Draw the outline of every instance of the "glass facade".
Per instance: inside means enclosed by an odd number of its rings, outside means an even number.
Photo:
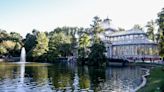
[[[142,56],[146,55],[144,56],[151,56],[158,55],[158,50],[156,45],[147,44],[143,45],[137,44],[139,45],[127,45],[113,46],[112,49],[113,53],[112,56],[115,57],[126,57],[124,56],[129,57]]]
[[[152,58],[158,56],[159,52],[158,51],[157,43],[156,45],[155,43],[151,41],[147,38],[145,33],[142,33],[138,34],[140,33],[134,34],[136,33],[130,33],[132,34],[116,35],[108,36],[107,38],[111,43],[112,44],[111,47],[112,53],[110,57],[117,58]]]

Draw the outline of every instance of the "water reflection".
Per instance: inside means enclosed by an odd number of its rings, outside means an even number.
[[[20,67],[20,83],[23,84],[24,83],[24,79],[25,69],[25,64],[21,64]]]
[[[59,64],[48,66],[49,65],[40,64],[38,67],[38,64],[34,65],[30,64],[16,64],[4,63],[0,63],[0,91],[25,92],[47,92],[66,91],[70,92],[75,91],[96,91],[94,92],[101,91],[105,91],[109,92],[111,91],[122,92],[133,91],[133,89],[137,87],[142,81],[141,76],[144,72],[142,71],[140,67],[123,67],[125,68],[115,67],[102,68],[94,67],[86,67],[88,66],[82,67],[77,67],[76,65],[70,64]]]
[[[89,73],[88,68],[89,67],[84,66],[86,67],[82,67],[77,70],[80,72],[79,75],[80,76],[79,80],[79,84],[80,88],[84,90],[85,88],[87,90],[91,88],[90,81]]]
[[[20,71],[19,69],[20,73],[20,77],[19,75],[20,81],[16,84],[18,85],[17,90],[17,92],[25,92],[23,87],[24,81],[25,68],[25,64],[21,63],[23,64],[20,64]]]

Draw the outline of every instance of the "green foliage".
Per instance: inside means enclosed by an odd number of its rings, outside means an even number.
[[[158,13],[158,17],[157,22],[159,26],[159,28],[163,33],[164,31],[164,7],[161,12]]]
[[[88,56],[91,50],[91,55],[90,53],[91,58],[101,53],[101,50],[100,53],[95,52],[95,46],[99,47],[98,50],[102,48],[103,48],[100,40],[100,34],[104,31],[101,27],[101,20],[99,17],[95,16],[91,28],[87,28],[69,27],[59,27],[48,33],[49,32],[39,32],[38,30],[34,29],[32,32],[32,34],[28,33],[26,36],[26,39],[22,40],[22,36],[18,33],[14,32],[12,32],[9,34],[4,30],[0,30],[0,45],[1,43],[3,47],[1,47],[1,53],[8,53],[13,55],[15,54],[19,54],[20,56],[20,50],[22,46],[21,46],[22,44],[25,48],[27,53],[27,60],[33,61],[38,60],[44,60],[53,62],[55,60],[60,57],[68,57],[73,55],[76,54],[77,49],[79,52],[78,54],[79,58],[88,58]],[[103,57],[104,57],[103,51],[102,51],[102,56],[100,56],[99,60]],[[92,45],[93,45],[91,48],[89,47]],[[91,40],[93,44],[91,44]]]
[[[93,43],[91,47],[90,46],[90,51],[91,51],[88,58],[89,59],[88,64],[91,65],[101,66],[105,63],[106,59],[105,55],[104,54],[106,51],[106,49],[103,42],[100,40],[100,36],[103,31],[104,33],[104,31],[101,27],[101,19],[99,17],[95,16],[93,22],[92,26],[91,24],[92,29],[91,27],[92,31],[91,33],[92,35],[92,42],[93,40],[92,44]]]
[[[88,55],[88,49],[90,48],[88,48],[90,44],[90,40],[89,35],[85,34],[83,34],[79,39],[79,46],[78,55],[79,53],[78,57],[81,58],[86,58]]]
[[[39,32],[36,38],[36,43],[37,43],[35,47],[32,51],[32,56],[34,57],[38,57],[42,55],[48,51],[48,44],[49,40],[46,36],[44,32]]]
[[[7,53],[7,49],[5,47],[1,46],[0,47],[0,54],[2,54],[2,55]]]
[[[10,51],[13,50],[16,44],[15,42],[8,40],[9,41],[5,41],[1,42],[1,45],[5,47],[6,49]]]
[[[82,89],[89,89],[91,85],[89,84],[91,83],[90,78],[88,71],[85,70],[89,68],[86,66],[84,67],[82,67],[78,68],[79,84],[79,87]]]
[[[0,39],[1,53],[2,54],[16,56],[18,56],[21,48],[22,40],[22,36],[20,34],[15,32],[11,32],[10,34],[8,33],[4,30],[0,30]]]
[[[159,35],[159,42],[160,54],[163,58],[164,56],[164,7],[161,12],[158,13],[158,16],[157,23],[159,27],[158,33]]]
[[[71,36],[68,36],[63,33],[64,32],[60,32],[58,33],[52,33],[54,34],[51,33],[52,36],[50,36],[49,47],[48,57],[50,57],[49,60],[52,61],[58,57],[65,57],[70,55],[71,53],[72,48],[71,47]]]
[[[155,33],[154,35],[155,27],[155,22],[152,20],[148,22],[146,26],[147,28],[147,32],[148,38],[154,41],[155,41]]]
[[[91,65],[94,65],[101,66],[105,63],[106,59],[105,54],[104,54],[106,51],[106,49],[103,43],[102,42],[100,43],[96,43],[92,45],[91,49],[91,53],[89,55],[89,62],[87,62]]]
[[[36,35],[28,33],[26,36],[26,38],[24,43],[25,49],[26,47],[26,52],[29,53],[29,51],[33,49],[36,45]],[[28,55],[28,54],[27,53],[27,55]]]
[[[58,45],[59,55],[63,57],[71,56],[72,55],[72,51],[71,44],[69,43],[63,43],[62,45],[61,43],[59,47]]]
[[[22,37],[19,33],[15,32],[11,32],[10,35],[11,38],[14,38],[20,41],[22,40]]]
[[[26,36],[26,39],[24,41],[24,46],[26,50],[26,57],[27,55],[26,59],[32,61],[32,52],[33,50],[36,46],[37,40],[36,42],[37,33],[35,33],[34,29],[31,35],[29,32]]]
[[[156,67],[151,69],[150,72],[150,77],[149,75],[147,79],[148,81],[145,87],[141,88],[138,92],[163,92],[164,90],[164,70],[163,72],[164,67],[164,66],[162,67]]]
[[[103,32],[105,31],[101,28],[101,24],[102,20],[97,16],[96,15],[93,19],[93,24],[91,24],[91,28],[89,30],[88,29],[86,33],[84,33],[80,36],[79,43],[78,57],[79,59],[78,58],[78,63],[83,65],[84,64],[86,63],[87,57],[89,61],[87,63],[90,65],[94,65],[101,66],[103,63],[105,59],[105,55],[103,54],[105,49],[104,44],[103,45],[100,39],[100,36],[102,32]],[[89,36],[89,34],[91,36],[91,40]],[[92,47],[89,47],[90,46]]]
[[[81,59],[82,59],[86,58],[87,52],[86,54],[85,48],[79,48],[78,51],[78,58]]]
[[[0,38],[3,39],[1,38],[5,38],[9,37],[9,35],[5,30],[1,30],[0,28]]]
[[[13,52],[13,54],[11,55],[15,56],[20,56],[22,46],[21,45],[18,41],[15,45]],[[15,55],[15,54],[16,54],[17,55]]]
[[[91,24],[91,30],[92,30],[91,34],[93,35],[92,38],[93,43],[98,43],[100,40],[99,34],[103,32],[104,31],[102,27],[101,26],[101,22],[102,20],[97,16],[96,15],[93,19],[93,24]]]
[[[132,27],[135,29],[143,30],[143,28],[138,24],[136,24]]]
[[[49,33],[49,36],[51,36],[55,33],[58,33],[63,32],[65,35],[74,37],[76,33],[77,34],[79,35],[83,34],[83,31],[88,30],[84,28],[72,27],[59,27],[55,29]]]
[[[160,35],[158,31],[155,35],[155,40],[159,45]]]

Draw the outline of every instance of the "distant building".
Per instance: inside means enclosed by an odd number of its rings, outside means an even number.
[[[157,45],[158,44],[152,41],[153,40],[148,39],[146,33],[142,30],[136,29],[132,29],[123,31],[119,31],[110,27],[110,19],[106,19],[102,22],[102,26],[105,30],[105,32],[100,35],[101,39],[105,44],[107,52],[106,55],[109,58],[115,58],[130,59],[134,60],[135,59],[147,59],[152,60],[159,59],[159,53]]]

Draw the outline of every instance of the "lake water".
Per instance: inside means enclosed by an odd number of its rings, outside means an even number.
[[[34,63],[19,64],[11,63],[0,63],[0,92],[99,92],[128,92],[132,92],[137,86],[141,84],[142,80],[141,75],[145,74],[141,67],[137,66],[119,67],[109,67],[105,68],[91,67],[86,67],[88,66],[82,67],[77,67],[76,65],[70,64],[58,64],[52,65],[48,64]]]

